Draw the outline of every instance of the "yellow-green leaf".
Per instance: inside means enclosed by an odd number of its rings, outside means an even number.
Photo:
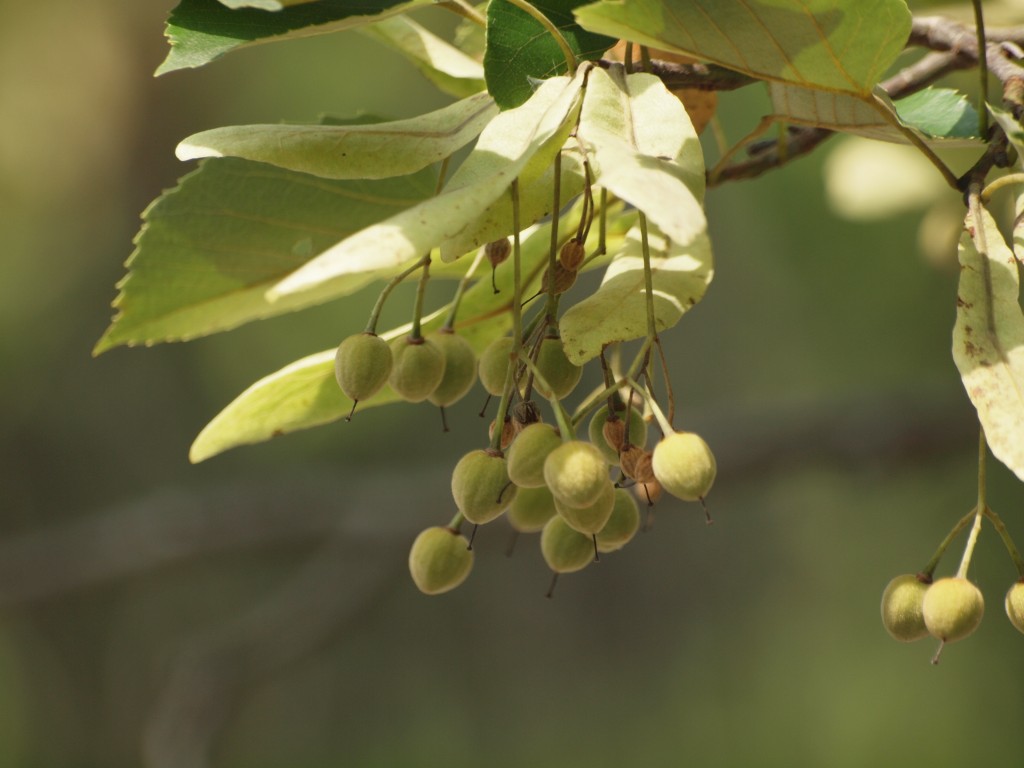
[[[590,72],[577,137],[592,165],[595,182],[640,210],[671,239],[680,244],[691,242],[706,230],[707,223],[700,200],[703,196],[704,178],[703,154],[695,131],[679,99],[672,95],[658,78],[644,74],[625,75],[621,66],[607,71],[598,68]]]
[[[968,214],[958,251],[961,270],[957,301],[957,314],[953,337],[953,355],[968,395],[976,409],[992,453],[1024,481],[1024,318],[1019,301],[1019,275],[1016,257],[1002,237],[992,216],[983,208],[980,223]],[[1019,246],[1022,235],[1017,233],[1015,240]]]
[[[560,320],[559,327],[566,354],[575,364],[580,365],[597,356],[605,345],[644,337],[647,333],[647,301],[641,233],[638,225],[628,233],[621,251],[614,256],[598,291],[569,309]],[[682,246],[672,242],[653,226],[648,234],[656,331],[660,332],[675,325],[684,314],[703,297],[713,274],[710,242],[706,234],[701,234],[690,244]]]
[[[272,300],[320,291],[333,281],[342,280],[352,273],[391,268],[411,260],[459,234],[482,214],[490,204],[507,192],[513,180],[519,176],[538,152],[570,123],[578,105],[582,78],[559,77],[545,81],[531,99],[518,108],[503,112],[487,126],[466,162],[483,171],[467,180],[457,174],[441,194],[361,231],[335,245],[272,287],[267,296]]]
[[[577,19],[584,28],[654,47],[686,54],[756,77],[815,89],[867,95],[903,49],[910,31],[911,16],[904,0],[628,0],[604,0],[575,10]]]
[[[438,110],[412,118],[381,123],[334,125],[254,125],[221,127],[194,134],[177,145],[177,156],[182,160],[210,157],[232,156],[271,164],[279,167],[332,179],[379,179],[412,173],[444,159],[476,137],[499,111],[487,93],[479,93]]]

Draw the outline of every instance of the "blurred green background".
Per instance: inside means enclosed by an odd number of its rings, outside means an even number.
[[[449,435],[426,404],[365,411],[355,420],[233,451],[196,467],[186,461],[189,443],[206,422],[253,380],[362,328],[374,296],[367,295],[194,342],[89,355],[105,326],[141,210],[188,169],[173,158],[175,142],[195,131],[224,124],[308,120],[365,109],[402,118],[446,101],[402,59],[354,33],[247,49],[203,69],[150,78],[165,52],[161,23],[174,3],[54,0],[40,5],[0,0],[0,368],[0,766],[196,768],[202,766],[717,766],[1014,765],[1024,749],[1024,640],[1005,619],[1001,602],[1015,571],[989,527],[984,531],[971,573],[988,598],[988,616],[975,636],[946,650],[938,668],[929,664],[933,641],[904,646],[888,638],[877,617],[880,591],[891,576],[921,568],[949,527],[974,504],[976,468],[974,419],[949,353],[956,279],[954,253],[924,259],[918,246],[919,212],[869,223],[837,219],[826,200],[822,169],[831,146],[770,176],[708,193],[717,274],[705,301],[666,337],[682,424],[703,433],[720,460],[709,528],[697,504],[659,503],[653,529],[597,566],[561,580],[554,600],[543,599],[549,577],[534,540],[521,539],[513,558],[504,557],[509,531],[501,521],[479,532],[475,573],[459,590],[436,599],[418,595],[406,574],[406,550],[419,529],[450,518],[449,472],[459,456],[484,441],[480,388],[451,410]],[[989,501],[1021,538],[1024,488],[993,462]],[[763,98],[753,90],[724,97],[719,114],[732,140],[754,126]],[[399,295],[384,322],[404,322],[409,303]],[[416,18],[442,26],[447,20],[430,10]],[[939,572],[956,570],[958,545]]]

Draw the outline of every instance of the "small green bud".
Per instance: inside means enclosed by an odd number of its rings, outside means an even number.
[[[459,586],[468,576],[473,564],[474,554],[468,547],[467,539],[453,530],[443,527],[430,527],[421,532],[414,541],[409,554],[409,568],[414,583],[421,592],[430,595],[440,594]]]

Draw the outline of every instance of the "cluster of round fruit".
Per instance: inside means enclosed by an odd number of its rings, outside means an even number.
[[[957,576],[939,579],[933,583],[928,574],[902,574],[891,580],[884,591],[881,606],[883,624],[893,638],[903,642],[912,642],[930,634],[945,644],[968,637],[979,626],[984,613],[984,598],[977,586],[964,577]],[[1024,581],[1012,585],[1005,597],[1005,610],[1014,627],[1024,633]]]
[[[390,345],[374,333],[366,332],[349,336],[339,344],[335,359],[335,375],[341,389],[353,402],[353,412],[357,403],[375,395],[387,382],[404,401],[413,402],[427,400],[442,407],[452,404],[465,395],[474,384],[476,377],[476,355],[468,342],[449,328],[443,328],[429,337],[408,337],[397,339]]]
[[[513,372],[513,338],[505,336],[493,341],[482,353],[478,364],[470,344],[447,328],[427,338],[400,338],[389,344],[371,332],[349,336],[338,348],[334,370],[342,391],[355,402],[371,397],[387,383],[403,399],[414,402],[427,399],[440,406],[449,405],[468,393],[477,376],[490,395],[503,395],[510,375],[516,380],[519,401],[501,421],[501,436],[492,435],[499,419],[492,423],[491,448],[470,451],[456,464],[450,485],[458,513],[450,525],[426,528],[413,543],[408,562],[414,582],[423,593],[438,594],[454,588],[466,579],[474,561],[471,543],[459,531],[463,520],[477,527],[505,515],[517,533],[541,533],[541,552],[554,574],[575,572],[629,542],[640,528],[640,514],[636,500],[624,486],[635,485],[650,505],[663,490],[686,501],[703,501],[714,481],[717,466],[708,446],[697,434],[663,429],[665,435],[652,450],[647,450],[648,422],[636,407],[625,405],[616,393],[594,412],[589,421],[588,440],[576,439],[570,419],[561,418],[562,430],[542,421],[538,406],[530,399],[533,391],[551,400],[554,407],[576,387],[583,371],[567,358],[556,328],[543,333],[530,347],[531,372],[525,366]],[[612,469],[618,469],[618,481],[612,481]]]

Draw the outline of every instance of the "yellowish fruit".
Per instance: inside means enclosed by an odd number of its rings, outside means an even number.
[[[445,365],[445,357],[439,348],[429,339],[401,338],[393,342],[392,349],[394,363],[388,381],[394,391],[403,399],[409,402],[420,402],[427,399],[442,381]]]
[[[502,396],[507,371],[510,364],[510,356],[512,348],[512,337],[500,337],[488,345],[481,354],[479,361],[478,374],[481,382],[487,392],[493,396]]]
[[[515,530],[521,533],[534,533],[542,530],[548,521],[557,514],[554,499],[549,490],[544,486],[528,488],[520,488],[516,494],[506,514],[509,523]]]
[[[469,522],[476,524],[484,524],[494,519],[507,509],[512,502],[518,490],[509,480],[506,460],[500,453],[487,450],[474,450],[463,456],[457,464],[452,474],[451,485],[453,497],[458,508]]]
[[[348,337],[340,343],[335,356],[335,373],[336,379],[343,393],[355,402],[365,400],[377,393],[387,381],[393,366],[392,352],[387,343],[377,335],[370,333],[360,333]]]
[[[595,534],[605,527],[613,511],[615,500],[615,487],[611,480],[606,476],[603,490],[593,503],[582,508],[572,507],[561,502],[555,496],[555,506],[558,513],[573,529],[585,534]]]
[[[604,553],[612,552],[620,549],[632,539],[640,528],[640,516],[638,506],[632,495],[625,489],[619,488],[615,490],[614,503],[611,515],[603,528],[597,532],[597,545],[599,552]]]
[[[1017,630],[1024,633],[1024,583],[1018,582],[1013,585],[1008,591],[1005,599],[1005,608],[1008,618]]]
[[[520,488],[531,488],[545,485],[544,472],[544,464],[548,455],[562,443],[559,433],[553,426],[536,421],[522,429],[512,442],[508,452],[508,473],[511,480]]]
[[[550,569],[558,573],[568,573],[583,569],[594,560],[594,547],[592,537],[574,530],[559,516],[555,516],[545,526],[541,535],[541,552]]]
[[[881,603],[882,622],[887,632],[895,639],[902,642],[911,642],[929,635],[923,617],[923,600],[929,585],[921,580],[914,574],[903,574],[892,579],[884,590]]]
[[[570,394],[579,382],[582,375],[582,368],[572,363],[566,356],[561,338],[548,336],[542,340],[536,359],[536,367],[547,386],[541,383],[540,378],[534,380],[534,388],[542,397],[549,398],[563,399]]]
[[[962,639],[973,633],[980,623],[984,613],[984,600],[981,592],[976,586],[965,578],[948,577],[939,580],[930,585],[924,595],[922,610],[923,618],[929,633],[947,643]]]
[[[467,538],[450,529],[443,527],[432,527],[426,529],[419,534],[412,545],[409,556],[409,565],[410,573],[415,584],[420,591],[429,595],[441,594],[457,587],[468,577],[473,564],[474,554],[468,547]]]
[[[443,375],[439,384],[427,398],[433,405],[447,406],[456,402],[469,392],[477,377],[477,363],[475,351],[463,337],[449,330],[442,330],[429,337],[441,352],[445,362]]]
[[[589,443],[577,439],[562,444],[549,453],[545,461],[543,471],[545,482],[557,500],[568,507],[583,508],[593,504],[605,490],[609,479],[608,466],[598,448]]]
[[[697,434],[690,432],[677,432],[663,438],[655,447],[652,458],[652,467],[654,475],[665,491],[685,501],[696,501],[705,498],[712,487],[716,474],[716,463],[709,447]]]

